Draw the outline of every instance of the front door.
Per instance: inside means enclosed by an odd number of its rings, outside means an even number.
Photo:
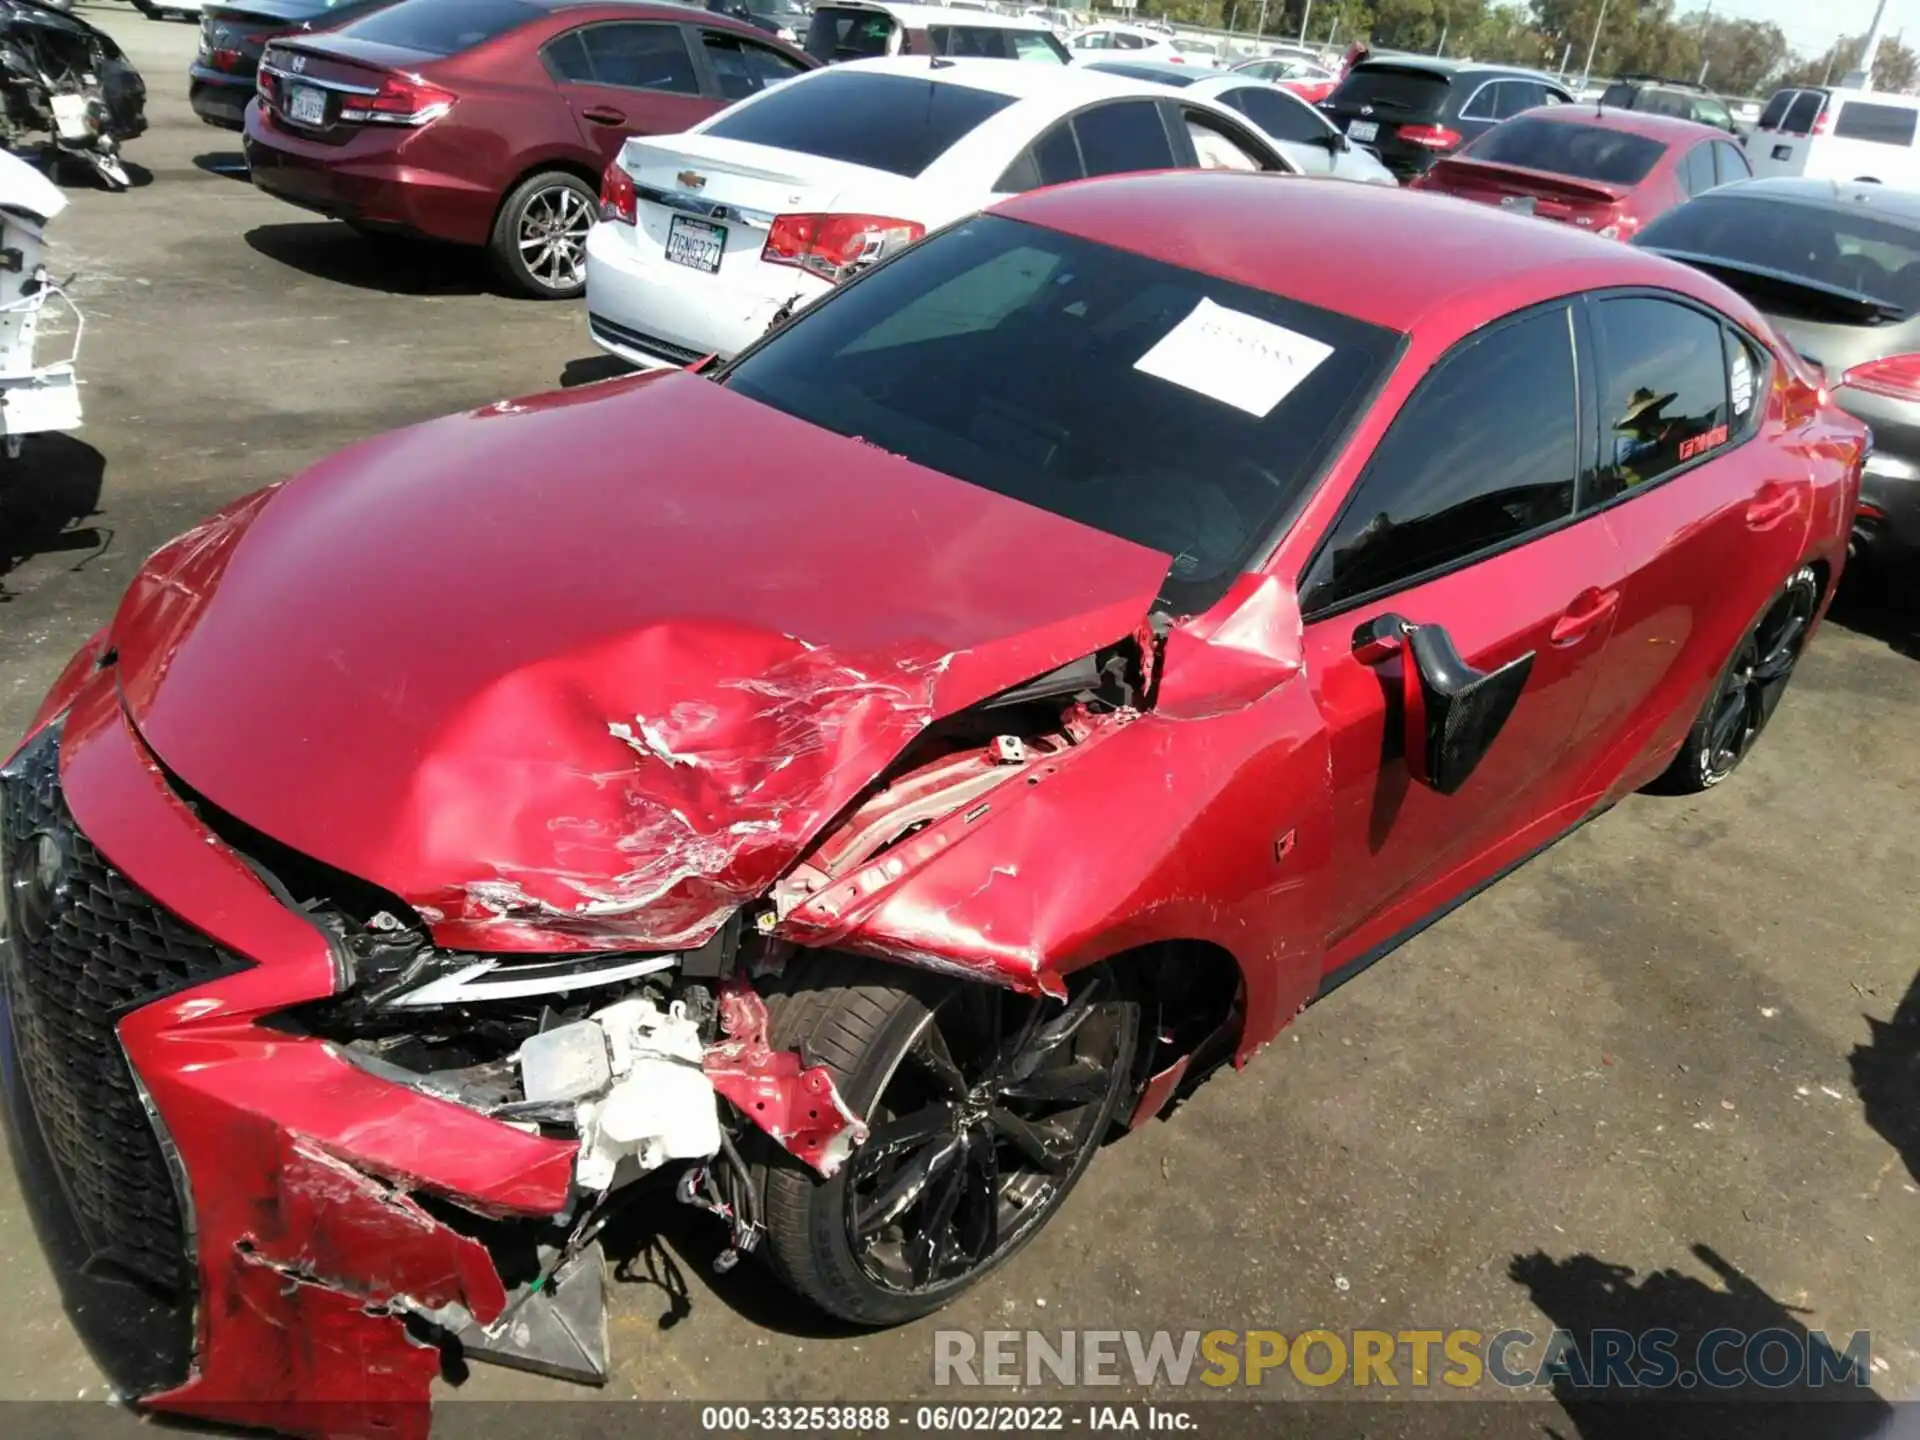
[[[1605,523],[1576,517],[1576,491],[1584,456],[1571,307],[1559,302],[1479,331],[1436,365],[1389,428],[1308,571],[1303,590],[1307,668],[1332,742],[1333,865],[1340,888],[1329,909],[1329,968],[1337,968],[1421,920],[1473,879],[1488,855],[1533,836],[1548,840],[1582,804],[1565,779],[1565,755],[1608,645],[1622,572]],[[1531,670],[1516,706],[1464,788],[1445,796],[1415,780],[1408,764],[1401,702],[1406,652],[1382,660],[1355,643],[1367,623],[1384,614],[1444,628],[1465,661],[1485,671],[1531,654]]]

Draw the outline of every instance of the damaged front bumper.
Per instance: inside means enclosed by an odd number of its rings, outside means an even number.
[[[379,1048],[320,1033],[297,1018],[342,1001],[343,947],[313,913],[288,905],[176,790],[124,721],[107,671],[86,683],[64,722],[41,732],[0,772],[0,998],[0,1084],[15,1165],[74,1324],[118,1389],[158,1409],[228,1423],[331,1436],[424,1436],[441,1347],[578,1380],[606,1376],[605,1303],[596,1229],[610,1195],[667,1161],[691,1160],[681,1195],[727,1215],[742,1243],[742,1167],[732,1137],[752,1124],[825,1173],[865,1134],[822,1071],[766,1044],[766,1008],[744,978],[715,979],[705,1004],[672,998],[649,976],[574,1008],[562,993],[505,1057],[483,1066],[494,1088],[382,1058]]]

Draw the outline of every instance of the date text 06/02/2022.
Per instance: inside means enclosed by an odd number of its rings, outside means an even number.
[[[1094,1404],[994,1404],[704,1405],[700,1412],[700,1430],[728,1434],[756,1432],[826,1433],[845,1432],[869,1434],[881,1431],[1000,1433],[1064,1432],[1069,1430],[1191,1432],[1199,1427],[1190,1410],[1172,1406],[1125,1402]]]

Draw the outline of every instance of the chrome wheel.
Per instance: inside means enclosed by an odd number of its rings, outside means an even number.
[[[1023,1241],[1056,1207],[1101,1136],[1122,1086],[1133,1046],[1134,1010],[1120,999],[1110,978],[1101,972],[1088,978],[1065,1006],[982,985],[959,986],[928,1013],[892,1066],[870,1115],[872,1133],[851,1160],[843,1205],[847,1235],[856,1264],[870,1283],[898,1295],[921,1295],[960,1287]]]
[[[1816,612],[1819,594],[1817,578],[1811,568],[1803,568],[1793,576],[1736,653],[1711,704],[1700,748],[1700,776],[1705,785],[1714,785],[1731,773],[1748,753],[1777,706],[1803,648]]]
[[[582,191],[569,185],[557,184],[536,191],[521,208],[516,237],[519,258],[528,275],[540,286],[555,291],[574,291],[584,284],[587,234],[592,223],[591,207]]]

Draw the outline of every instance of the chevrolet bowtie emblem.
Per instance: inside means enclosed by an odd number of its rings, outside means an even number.
[[[703,189],[706,183],[706,177],[692,170],[684,170],[675,177],[681,187],[693,190]]]

